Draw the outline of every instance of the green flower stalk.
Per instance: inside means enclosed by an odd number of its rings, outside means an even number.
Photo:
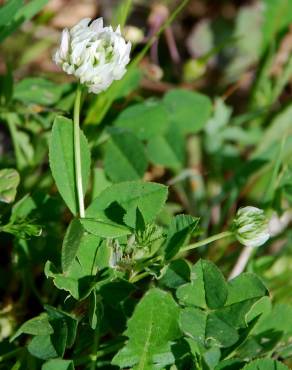
[[[248,206],[239,209],[233,222],[232,226],[232,230],[237,240],[246,247],[250,247],[254,248],[263,245],[270,237],[268,220],[263,210],[252,206]]]

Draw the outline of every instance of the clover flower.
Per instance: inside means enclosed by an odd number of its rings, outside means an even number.
[[[256,208],[257,207],[247,206],[239,209],[233,222],[232,229],[238,241],[242,244],[248,247],[258,247],[262,245],[269,239],[270,235],[269,230],[268,221],[263,210]]]
[[[54,62],[64,70],[67,74],[71,74],[78,78],[80,82],[88,87],[89,92],[97,94],[105,90],[111,85],[114,80],[120,80],[124,75],[126,71],[126,67],[130,60],[131,43],[125,41],[121,34],[120,27],[114,31],[112,27],[103,27],[103,19],[99,18],[91,22],[91,18],[84,18],[70,30],[66,29],[63,30],[60,45],[53,58]]]

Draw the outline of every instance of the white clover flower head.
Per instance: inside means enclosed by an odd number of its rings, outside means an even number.
[[[88,87],[89,92],[97,94],[105,90],[111,85],[114,80],[120,80],[126,72],[126,67],[130,60],[131,43],[125,41],[121,34],[120,27],[114,31],[112,27],[103,27],[103,19],[99,18],[91,22],[91,18],[84,18],[70,30],[66,29],[63,30],[60,45],[53,58],[54,62],[63,69],[66,73],[71,74],[78,78],[80,82]]]
[[[238,241],[242,244],[248,247],[258,247],[264,244],[270,237],[268,221],[263,210],[252,206],[248,206],[239,209],[233,222],[232,229]]]

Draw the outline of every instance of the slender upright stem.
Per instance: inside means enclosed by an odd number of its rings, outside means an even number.
[[[233,232],[229,231],[225,231],[218,234],[214,235],[210,237],[200,241],[181,248],[179,252],[184,252],[193,249],[203,246],[220,239],[234,235],[233,234]]]
[[[80,143],[80,109],[82,90],[81,85],[78,85],[74,106],[74,149],[75,171],[75,179],[78,201],[80,219],[85,217],[83,188],[82,179],[81,154]]]

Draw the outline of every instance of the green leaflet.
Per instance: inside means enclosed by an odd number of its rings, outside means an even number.
[[[57,359],[53,359],[46,362],[46,363],[42,365],[42,370],[57,370],[55,369],[62,370],[74,370],[74,365],[73,361],[69,360]]]
[[[52,81],[41,78],[31,77],[33,78],[26,78],[17,83],[14,88],[13,94],[13,98],[22,101],[25,105],[30,103],[43,105],[48,106],[55,104],[60,100],[63,93],[70,88],[70,85],[62,85],[53,83]]]
[[[76,215],[78,211],[77,195],[75,183],[74,155],[73,136],[73,122],[65,117],[58,116],[55,120],[53,125],[49,148],[49,155],[51,171],[59,191],[66,204],[74,215]],[[89,178],[90,166],[90,153],[87,141],[81,130],[80,141],[81,149],[82,175],[83,189],[85,194]]]
[[[23,0],[10,0],[5,3],[5,5],[2,5],[0,11],[0,27],[4,26],[8,24],[11,22],[17,10],[22,7],[23,3]]]
[[[194,92],[189,91],[181,89],[175,89],[170,91],[164,96],[163,101],[169,114],[169,118],[170,122],[178,128],[183,134],[196,133],[202,129],[206,123],[211,113],[212,108],[212,104],[210,100],[207,96]]]
[[[34,336],[28,345],[28,351],[37,358],[45,360],[56,357],[62,357],[66,348],[70,348],[75,341],[78,322],[73,316],[50,306],[45,306],[47,313],[43,313],[36,317],[27,321],[22,325],[11,339],[11,341],[17,338],[21,334],[29,334]]]
[[[99,219],[83,218],[82,220],[81,218],[81,223],[85,229],[87,231],[97,236],[99,236],[105,238],[116,238],[122,236],[131,234],[131,229],[123,225],[113,222],[107,220]]]
[[[170,350],[170,343],[180,335],[177,321],[179,312],[178,307],[173,299],[169,294],[158,289],[151,289],[146,294],[138,304],[131,319],[129,320],[125,334],[129,339],[125,346],[114,358],[112,363],[122,368],[127,367],[137,370],[144,370],[148,369],[161,368],[174,362],[173,356]]]
[[[107,187],[92,203],[86,210],[86,217],[99,220],[110,221],[122,225],[134,228],[136,224],[137,208],[138,208],[147,224],[153,221],[162,208],[166,200],[167,194],[167,187],[163,185],[154,183],[138,181],[134,181],[132,182],[124,182]]]
[[[120,131],[113,131],[110,139],[106,144],[104,162],[105,171],[109,178],[114,182],[118,182],[130,180],[137,180],[142,178],[147,168],[148,162],[145,153],[144,147],[141,141],[131,132]]]
[[[214,264],[208,261],[201,260],[193,266],[191,273],[191,282],[180,286],[177,290],[177,296],[181,304],[185,307],[181,310],[180,319],[180,327],[185,334],[204,346],[214,345],[220,347],[227,348],[237,344],[240,338],[239,329],[244,329],[248,330],[249,323],[263,313],[267,309],[264,302],[262,308],[254,306],[257,302],[268,294],[267,289],[256,275],[248,273],[242,274],[236,278],[227,283],[222,274]]]
[[[23,6],[23,0],[11,0],[0,10],[0,26],[5,26],[0,29],[0,43],[7,37],[15,31],[23,22],[27,21],[37,14],[46,4],[49,0],[32,0]]]
[[[122,112],[115,121],[115,126],[127,129],[132,131],[139,139],[144,140],[148,140],[154,137],[162,135],[168,129],[169,123],[166,107],[161,102],[153,101],[147,101],[129,107]]]
[[[223,307],[227,299],[228,290],[227,289],[227,285],[221,272],[214,264],[206,260],[200,260],[192,267],[191,278],[191,283],[181,286],[177,291],[177,296],[181,302],[187,305],[197,306],[203,308],[207,308],[214,309]]]
[[[61,259],[63,272],[67,272],[70,268],[77,254],[81,241],[82,237],[84,233],[84,230],[79,220],[80,219],[73,219],[70,224],[67,230],[63,241]]]
[[[175,127],[170,127],[164,135],[159,135],[151,138],[147,144],[147,153],[149,158],[151,162],[157,165],[163,166],[177,170],[182,168],[184,164],[185,160],[185,143],[184,138],[182,133],[178,127],[174,126]]]
[[[167,237],[164,247],[165,249],[165,255],[166,259],[170,259],[176,255],[181,247],[183,246],[188,238],[198,225],[199,219],[189,215],[185,215],[181,214],[174,217],[172,220],[168,230]]]
[[[159,284],[168,288],[177,288],[181,285],[186,284],[190,279],[190,275],[191,271],[190,266],[185,260],[181,259],[176,259],[178,260],[171,261],[168,265],[163,268],[162,276],[159,280]]]
[[[56,269],[52,263],[48,261],[45,267],[45,273],[47,277],[51,277],[56,287],[69,292],[76,300],[82,299],[90,293],[94,286],[94,278],[100,266],[102,268],[108,265],[108,261],[110,256],[106,248],[102,248],[100,238],[92,234],[83,233],[82,236],[79,224],[75,230],[68,231],[67,241],[77,233],[76,243],[73,247],[73,251],[70,251],[70,242],[66,247],[66,252],[62,251],[62,256],[63,270],[65,266],[65,269],[62,273]],[[76,227],[71,224],[71,228]]]
[[[9,341],[13,341],[17,338],[22,334],[39,335],[48,335],[53,333],[53,329],[50,323],[49,324],[48,316],[46,313],[42,313],[42,314],[27,321],[23,324],[20,327]]]

